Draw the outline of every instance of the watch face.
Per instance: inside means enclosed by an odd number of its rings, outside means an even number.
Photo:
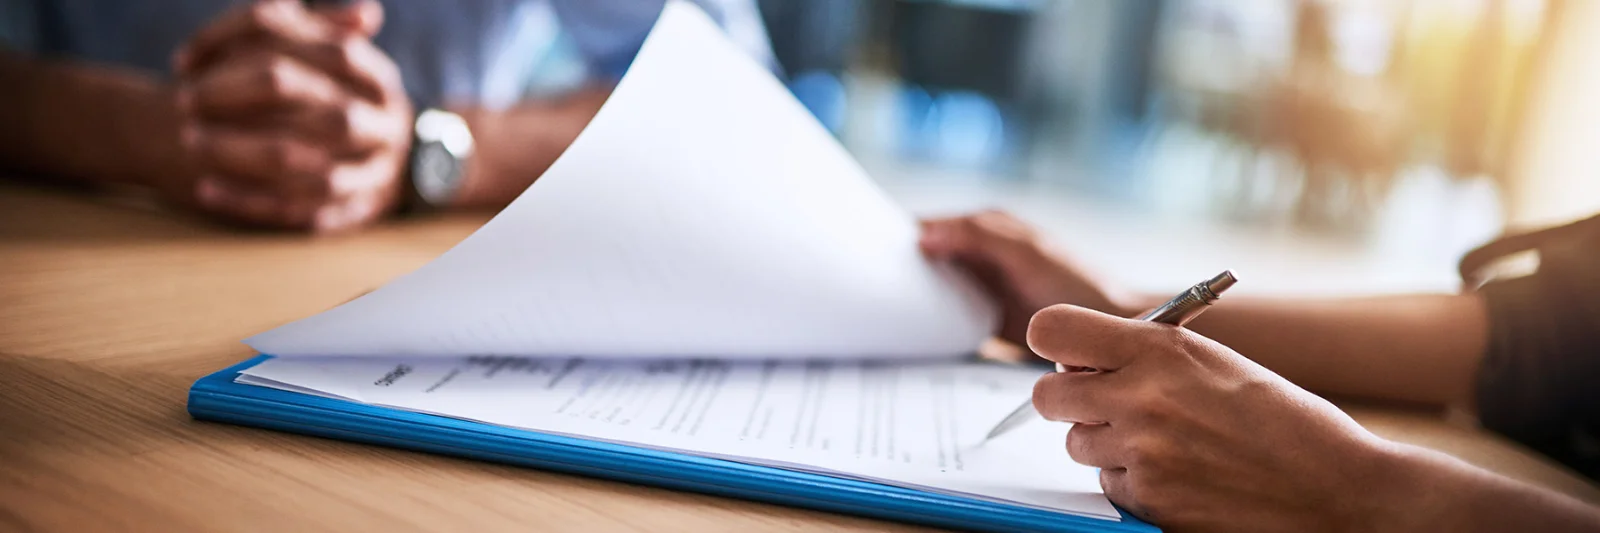
[[[441,205],[447,203],[455,192],[460,180],[460,163],[441,142],[427,142],[418,150],[413,173],[414,186],[421,199],[431,205]]]

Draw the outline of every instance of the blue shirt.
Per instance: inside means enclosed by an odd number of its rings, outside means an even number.
[[[469,102],[491,108],[502,108],[522,99],[560,94],[591,82],[612,82],[622,76],[667,0],[380,0],[385,9],[385,23],[373,41],[399,65],[408,93],[419,108],[449,102]],[[165,0],[158,2],[119,0],[0,0],[0,38],[11,48],[42,55],[140,68],[161,76],[170,76],[170,55],[196,31],[242,0]],[[754,0],[692,0],[710,14],[737,44],[770,68],[775,62]]]

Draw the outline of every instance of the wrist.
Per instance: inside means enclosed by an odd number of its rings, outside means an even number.
[[[1427,530],[1451,530],[1443,525],[1452,523],[1452,511],[1447,504],[1454,493],[1444,474],[1449,470],[1442,467],[1440,453],[1419,447],[1375,438],[1376,441],[1364,461],[1368,481],[1354,487],[1345,493],[1358,501],[1349,508],[1355,512],[1352,530],[1374,533],[1405,532]]]

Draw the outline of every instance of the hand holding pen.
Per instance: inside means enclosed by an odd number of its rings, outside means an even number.
[[[1100,469],[1101,486],[1111,501],[1134,515],[1173,530],[1212,530],[1275,531],[1303,529],[1303,524],[1319,524],[1331,530],[1358,530],[1370,516],[1356,503],[1374,487],[1413,483],[1394,445],[1372,435],[1336,407],[1222,345],[1183,327],[1119,317],[1135,314],[1115,293],[1041,240],[1025,224],[998,212],[972,216],[925,221],[922,248],[930,258],[955,261],[978,277],[1005,309],[1003,337],[1065,367],[1093,368],[1097,372],[1052,372],[1037,380],[1031,405],[1048,421],[1073,423],[1064,441],[1065,453],[1038,457],[1041,462],[1070,460]],[[1190,298],[1206,300],[1227,287],[1230,278],[1223,275],[1189,291],[1147,317],[1182,324],[1200,309]]]
[[[1201,314],[1229,288],[1236,283],[1237,279],[1231,271],[1225,271],[1210,279],[1195,285],[1180,293],[1164,304],[1144,315],[1140,320],[1180,327]],[[1000,436],[1022,425],[1038,415],[1032,399],[1025,401],[992,429],[985,437],[986,441]],[[1069,372],[1069,367],[1057,361],[1056,372]]]

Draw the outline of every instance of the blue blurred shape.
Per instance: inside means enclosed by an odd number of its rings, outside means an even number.
[[[843,84],[837,76],[826,71],[814,70],[796,75],[790,83],[790,89],[803,105],[831,132],[838,134],[843,125],[846,116],[847,96]]]

